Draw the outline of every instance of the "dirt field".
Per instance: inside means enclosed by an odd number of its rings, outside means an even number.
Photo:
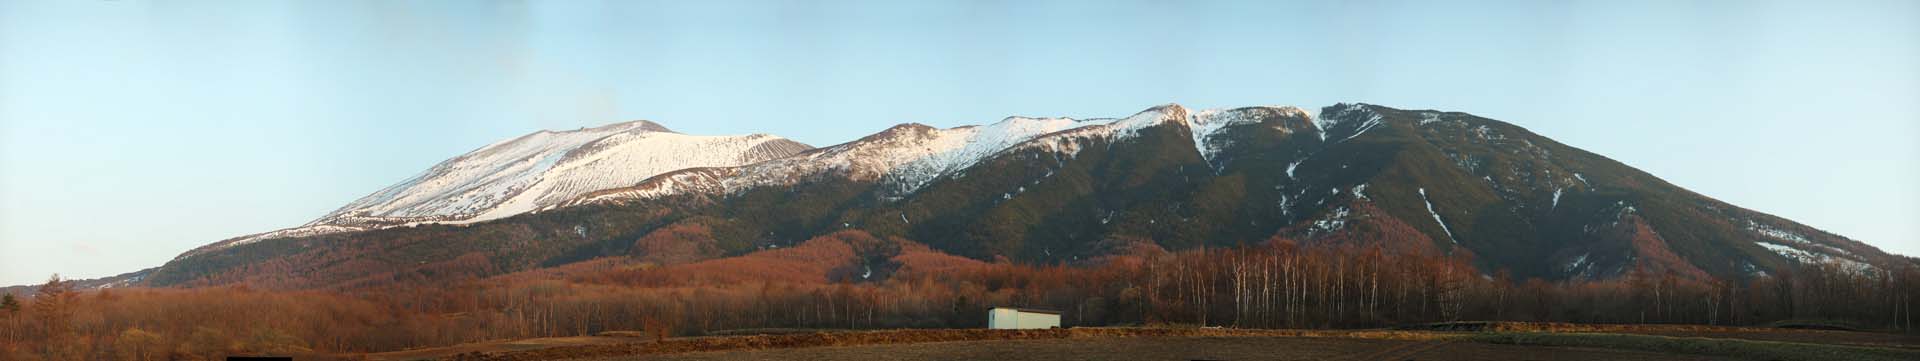
[[[1397,330],[1270,330],[1199,328],[1088,328],[1033,330],[958,329],[788,332],[768,334],[674,338],[661,342],[629,337],[570,337],[488,342],[363,356],[367,360],[453,359],[466,361],[579,360],[621,361],[626,360],[948,360],[961,359],[1026,360],[1098,360],[1102,359],[1237,360],[1704,360],[1762,359],[1826,361],[1851,359],[1920,360],[1920,336],[1881,333],[1697,326],[1530,324],[1480,325],[1478,331],[1458,330],[1456,325]]]
[[[1770,332],[1748,331],[1676,331],[1651,330],[1625,333],[1664,336],[1720,338],[1788,342],[1803,342],[1827,344],[1920,349],[1920,335],[1865,332],[1810,330],[1777,330]]]
[[[482,342],[445,347],[439,347],[364,355],[367,361],[423,360],[448,358],[458,354],[480,352],[504,352],[521,351],[573,346],[622,344],[635,342],[635,338],[582,336],[576,337],[541,338],[518,340]]]
[[[1846,345],[1877,347],[1920,349],[1920,334],[1910,334],[1850,331],[1697,325],[1619,324],[1590,324],[1511,322],[1455,322],[1413,326],[1402,329],[1514,332],[1547,332],[1564,333],[1575,332],[1711,338]]]
[[[972,341],[917,344],[805,348],[799,349],[704,352],[667,355],[601,358],[592,361],[677,360],[691,361],[714,360],[883,360],[887,361],[988,360],[1395,360],[1734,360],[1725,358],[1579,348],[1498,345],[1460,342],[1272,337],[1158,337],[1150,338],[1066,339],[999,341]]]

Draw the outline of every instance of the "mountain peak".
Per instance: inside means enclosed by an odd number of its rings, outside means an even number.
[[[1169,103],[1146,109],[1124,118],[1111,122],[1108,126],[1128,136],[1140,129],[1170,122],[1188,126],[1190,112],[1185,107],[1175,103]]]
[[[612,134],[610,133],[633,132],[650,133],[654,132],[663,133],[678,133],[660,124],[647,120],[634,120],[591,127],[582,127],[569,130],[540,129],[520,138],[509,139],[495,144],[507,143],[524,139],[530,136],[541,135],[591,133]]]
[[[461,223],[496,219],[551,206],[589,192],[635,184],[655,175],[687,168],[736,166],[792,155],[812,148],[780,137],[761,134],[730,136],[699,136],[682,134],[645,119],[566,131],[542,131],[481,148],[442,163],[413,178],[367,196],[308,224],[378,228],[392,225],[427,222]]]
[[[1079,120],[1067,117],[1041,117],[1019,116],[1008,116],[997,122],[990,124],[990,126],[1001,126],[1026,124],[1060,122],[1062,121],[1071,123]],[[961,129],[979,127],[981,125],[965,125],[952,128],[954,129]]]
[[[1150,113],[1158,113],[1170,118],[1181,119],[1185,119],[1190,113],[1189,109],[1177,103],[1168,103],[1149,108],[1139,113],[1141,114]]]
[[[583,129],[586,130],[610,130],[631,131],[635,130],[655,132],[672,133],[676,132],[660,124],[647,120],[634,120],[630,121],[610,124],[598,127]]]

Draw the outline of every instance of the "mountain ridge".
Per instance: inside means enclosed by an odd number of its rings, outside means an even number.
[[[183,253],[181,257],[269,238],[309,236],[370,230],[428,223],[458,224],[496,219],[533,211],[598,189],[640,182],[657,174],[693,167],[745,164],[781,157],[813,148],[808,145],[772,135],[706,136],[685,135],[646,119],[564,131],[541,130],[483,146],[442,162],[406,180],[356,200],[303,225],[290,228],[227,239]]]
[[[1668,272],[1687,277],[1749,277],[1823,262],[1864,270],[1904,260],[1857,241],[1700,195],[1608,158],[1562,144],[1514,125],[1465,113],[1400,109],[1361,103],[1343,103],[1311,110],[1286,105],[1192,110],[1171,102],[1116,119],[1007,117],[989,124],[941,128],[906,122],[852,141],[734,164],[662,170],[626,185],[589,190],[513,214],[467,222],[416,222],[401,228],[269,233],[227,246],[273,241],[244,250],[202,247],[153,272],[160,285],[250,278],[222,271],[268,259],[352,257],[304,249],[399,242],[446,248],[422,251],[417,263],[429,265],[472,253],[514,270],[627,253],[631,242],[671,224],[713,228],[713,244],[722,256],[749,253],[848,228],[921,241],[938,250],[982,260],[1005,258],[1021,262],[1072,263],[1135,244],[1172,250],[1283,239],[1311,242],[1372,244],[1407,252],[1437,252],[1473,258],[1486,273],[1509,270],[1520,276],[1554,279],[1610,279],[1638,272]],[[630,122],[594,128],[642,128],[649,133],[671,132],[654,122]],[[504,239],[464,245],[462,239],[508,231]],[[508,242],[521,250],[487,250],[486,242]],[[535,135],[484,146],[475,153]],[[398,271],[417,266],[396,262]]]

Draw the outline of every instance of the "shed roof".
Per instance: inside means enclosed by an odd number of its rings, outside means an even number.
[[[1048,314],[1059,315],[1062,313],[1060,311],[1044,309],[1030,308],[1008,307],[995,307],[992,309],[1009,309],[1014,310],[1018,312],[1033,313],[1041,313]]]

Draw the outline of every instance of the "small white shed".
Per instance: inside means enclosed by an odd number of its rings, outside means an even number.
[[[1049,310],[1006,307],[996,307],[989,311],[988,329],[1043,329],[1060,327],[1060,312]]]

